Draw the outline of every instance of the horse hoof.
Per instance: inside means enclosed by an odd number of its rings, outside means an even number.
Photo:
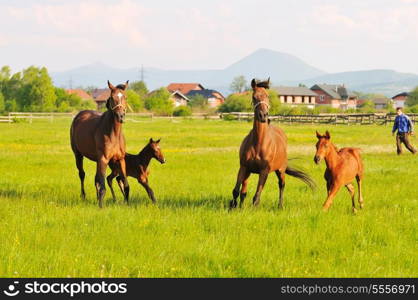
[[[352,209],[353,214],[357,214],[358,210],[355,208]]]
[[[328,212],[329,210],[329,208],[327,207],[323,207],[322,210],[324,212]]]
[[[237,202],[233,200],[231,200],[229,205],[229,209],[233,209],[237,207]]]

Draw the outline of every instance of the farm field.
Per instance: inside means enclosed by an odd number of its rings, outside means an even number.
[[[123,124],[129,153],[138,153],[150,138],[162,138],[161,145],[167,163],[161,166],[155,159],[151,163],[150,185],[154,190],[159,205],[152,205],[143,188],[130,176],[131,206],[125,205],[115,182],[114,187],[119,200],[114,204],[107,188],[104,210],[98,208],[94,185],[95,163],[85,160],[87,201],[81,201],[78,173],[69,143],[70,119],[57,119],[53,122],[37,120],[32,123],[0,124],[0,276],[5,277],[418,277],[418,157],[406,152],[398,158],[390,126],[280,125],[286,132],[289,144],[288,153],[292,165],[300,167],[312,175],[319,187],[313,193],[297,179],[287,176],[283,211],[277,209],[278,197],[277,177],[271,173],[262,194],[260,207],[253,209],[251,204],[258,176],[251,175],[245,208],[231,212],[227,209],[239,166],[238,149],[242,140],[253,124],[247,122],[212,120],[146,120],[136,123],[130,122]],[[322,132],[330,130],[333,142],[339,147],[353,146],[362,148],[365,167],[364,190],[365,208],[356,215],[351,214],[351,201],[345,189],[340,191],[328,213],[323,213],[320,208],[325,199],[324,162],[317,166],[313,161],[316,140],[315,130]],[[418,147],[418,138],[411,138],[413,144]]]

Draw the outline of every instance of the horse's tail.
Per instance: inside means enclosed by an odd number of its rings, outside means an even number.
[[[285,173],[293,177],[297,178],[301,180],[306,184],[308,185],[311,190],[315,190],[316,186],[316,184],[314,180],[306,173],[293,167],[287,166]]]

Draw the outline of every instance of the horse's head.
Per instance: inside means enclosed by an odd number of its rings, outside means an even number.
[[[316,148],[317,150],[314,159],[314,161],[317,165],[320,161],[320,160],[327,156],[332,146],[330,139],[330,134],[327,130],[325,134],[326,135],[322,135],[316,131],[316,135],[318,139],[318,141],[316,144]]]
[[[270,108],[268,92],[265,90],[269,89],[270,82],[270,78],[266,81],[260,82],[253,79],[251,82],[251,86],[253,90],[252,103],[254,107],[254,115],[255,119],[263,123],[264,123],[268,120],[269,108]]]
[[[114,115],[116,118],[118,122],[123,123],[126,112],[127,102],[126,98],[126,94],[125,92],[128,86],[128,81],[124,84],[120,84],[115,87],[108,80],[108,86],[111,91],[110,97],[109,98],[106,103],[106,105],[107,109],[111,111]]]
[[[161,164],[164,164],[166,161],[161,150],[160,145],[159,147],[160,139],[156,141],[155,141],[151,138],[150,138],[148,146],[149,146],[152,152],[153,158],[157,159]]]

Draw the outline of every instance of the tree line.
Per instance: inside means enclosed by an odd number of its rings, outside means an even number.
[[[0,70],[0,113],[15,111],[32,112],[69,112],[87,109],[96,109],[96,104],[92,101],[83,100],[77,94],[69,94],[65,89],[54,86],[51,78],[46,68],[31,66],[19,72],[12,74],[9,66],[3,66]],[[160,115],[188,116],[195,112],[213,113],[218,112],[239,112],[252,111],[252,100],[251,91],[244,76],[237,76],[231,84],[230,88],[233,93],[228,96],[223,104],[216,108],[210,107],[207,99],[200,94],[189,98],[188,105],[175,107],[171,98],[171,94],[164,86],[150,93],[144,81],[136,81],[131,83],[126,93],[130,107],[135,112],[150,111]],[[371,99],[382,95],[357,93],[359,97],[366,100],[359,109],[344,111],[328,106],[317,106],[313,109],[303,105],[291,106],[281,103],[277,92],[271,88],[269,92],[271,114],[305,114],[351,112],[365,112],[369,113],[377,111]],[[410,94],[406,103],[406,112],[413,112],[418,113],[418,86]],[[394,109],[389,101],[385,110],[390,112]],[[87,87],[86,91],[91,94],[95,87]]]

